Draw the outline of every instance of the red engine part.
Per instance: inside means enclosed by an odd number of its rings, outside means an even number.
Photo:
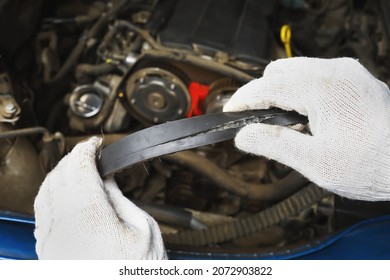
[[[191,105],[188,115],[187,113],[187,117],[197,116],[203,114],[203,109],[202,111],[201,105],[204,99],[205,99],[209,92],[209,86],[194,82],[191,82],[189,86],[189,91],[191,98]]]

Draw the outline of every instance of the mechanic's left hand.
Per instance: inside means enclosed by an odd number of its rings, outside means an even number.
[[[95,161],[97,151],[101,145],[101,139],[95,137],[77,145],[70,154],[63,158],[54,170],[48,174],[41,187],[35,202],[35,213],[36,225],[35,236],[37,241],[36,249],[39,259],[166,259],[167,257],[158,225],[149,215],[140,209],[122,195],[113,178],[104,181],[100,178]]]

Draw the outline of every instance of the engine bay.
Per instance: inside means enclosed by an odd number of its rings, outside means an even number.
[[[138,0],[96,1],[85,0],[59,1],[19,1],[6,0],[1,11],[3,23],[0,27],[0,152],[1,168],[0,209],[33,215],[33,202],[43,178],[77,143],[94,135],[103,137],[105,145],[148,127],[181,119],[221,112],[224,105],[238,88],[253,79],[260,77],[269,61],[290,56],[286,47],[290,47],[293,56],[334,57],[348,56],[356,58],[378,78],[389,85],[390,59],[390,3],[382,0],[282,0],[278,1],[254,0]],[[273,160],[241,153],[230,140],[152,159],[115,174],[115,178],[123,194],[157,220],[168,250],[194,252],[201,254],[278,252],[320,240],[359,221],[389,213],[390,204],[386,202],[365,202],[348,200],[324,191],[293,170]],[[288,28],[291,37],[288,42],[283,40],[283,33]],[[240,192],[243,187],[252,190],[249,194]]]

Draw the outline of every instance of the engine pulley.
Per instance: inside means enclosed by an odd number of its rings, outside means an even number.
[[[186,116],[190,108],[191,100],[187,85],[183,76],[171,70],[177,68],[167,69],[156,67],[147,67],[138,70],[131,75],[126,84],[126,93],[128,101],[130,105],[131,113],[141,121],[148,123],[161,123],[182,118]]]
[[[203,100],[202,107],[204,113],[207,114],[213,113],[222,112],[224,106],[239,87],[239,84],[229,78],[222,78],[213,82],[210,86],[209,92],[207,97]]]
[[[96,86],[92,85],[81,85],[74,89],[75,90],[71,93],[69,103],[70,103],[70,107],[73,113],[80,117],[87,118],[92,117],[98,114],[103,106],[104,98],[104,94],[101,89]]]

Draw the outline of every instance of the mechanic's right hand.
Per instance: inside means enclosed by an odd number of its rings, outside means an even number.
[[[301,133],[290,128],[263,124],[252,124],[245,127],[238,133],[235,140],[236,146],[243,151],[273,159],[293,168],[318,185],[333,192],[352,199],[371,200],[390,200],[390,92],[387,85],[375,78],[356,60],[349,58],[325,59],[298,57],[274,61],[266,67],[263,77],[252,81],[240,88],[225,106],[223,111],[238,111],[250,109],[265,109],[276,107],[286,110],[293,110],[308,117],[311,135]]]

